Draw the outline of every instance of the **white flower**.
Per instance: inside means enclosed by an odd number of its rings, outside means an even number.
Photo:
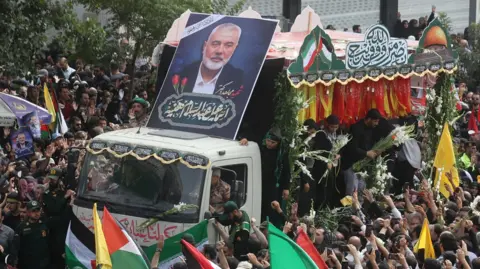
[[[478,207],[480,200],[480,196],[477,196],[471,204],[470,205],[471,210],[472,208],[472,213],[477,216],[480,216],[480,212]]]
[[[290,144],[290,148],[295,148],[295,139],[292,139],[292,142]]]
[[[182,208],[182,207],[186,205],[185,203],[181,202],[178,204],[174,205],[174,208],[180,211]]]
[[[439,131],[437,131],[436,134],[437,136],[441,136],[441,132]]]
[[[357,175],[364,179],[368,177],[368,173],[365,171],[360,172],[356,173]]]
[[[313,180],[312,176],[310,172],[306,166],[306,165],[301,162],[297,160],[296,159],[295,164],[299,166],[303,174],[304,174],[309,177],[309,178]]]

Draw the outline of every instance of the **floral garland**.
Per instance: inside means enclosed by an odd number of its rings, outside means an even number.
[[[282,128],[283,141],[281,145],[283,149],[288,155],[288,163],[290,171],[292,170],[290,182],[289,197],[286,203],[286,212],[292,212],[292,205],[294,204],[299,185],[299,176],[301,172],[301,168],[297,164],[300,155],[306,145],[301,137],[304,133],[303,127],[298,121],[298,114],[304,107],[308,107],[309,103],[304,101],[304,96],[302,91],[295,90],[290,84],[287,77],[286,72],[282,72],[275,81],[276,95],[274,100],[275,104],[275,116],[273,125]]]
[[[385,157],[380,156],[375,159],[375,164],[366,166],[364,171],[356,173],[365,180],[367,188],[375,195],[383,195],[389,186],[390,180],[395,179],[392,175],[388,170],[387,164],[390,160]]]
[[[434,160],[444,123],[447,122],[452,126],[459,117],[458,113],[456,110],[456,101],[455,93],[452,89],[452,76],[444,73],[442,73],[437,78],[435,86],[431,89],[427,89],[427,93],[426,97],[427,101],[427,106],[425,116],[425,126],[427,138],[427,146],[424,154],[425,166],[422,170],[422,173],[432,186],[433,183],[432,176],[433,159]]]
[[[164,212],[158,215],[158,217],[154,217],[149,219],[138,226],[137,230],[141,231],[147,228],[153,224],[157,222],[162,218],[172,215],[176,214],[192,209],[198,209],[197,205],[190,204],[186,204],[181,202],[178,204],[173,206],[171,209]]]

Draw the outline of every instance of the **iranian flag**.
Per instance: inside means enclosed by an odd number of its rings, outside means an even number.
[[[110,214],[106,207],[104,207],[103,216],[103,230],[112,263],[112,268],[119,269],[129,269],[133,268],[138,269],[146,269],[150,268],[143,256],[139,248],[126,230],[121,227],[115,219]]]
[[[65,255],[66,261],[66,265],[70,268],[95,269],[95,262],[96,258],[95,251],[95,241],[94,234],[73,214],[66,237]]]
[[[331,66],[332,58],[333,48],[324,37],[320,37],[318,41],[314,31],[312,33],[306,37],[305,42],[307,48],[302,51],[303,65],[304,72],[307,72],[314,63],[317,56],[319,56],[322,62],[326,63]]]
[[[308,35],[304,41],[306,45],[306,49],[302,50],[301,54],[303,59],[303,66],[304,72],[307,72],[313,64],[318,53],[318,50],[319,46],[317,46],[317,42],[315,36],[312,31],[312,34]]]

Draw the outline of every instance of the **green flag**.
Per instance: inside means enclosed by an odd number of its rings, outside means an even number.
[[[303,249],[300,248],[297,244],[281,231],[271,224],[269,222],[268,229],[268,237],[270,253],[270,262],[271,268],[278,269],[289,269],[293,268],[298,269],[318,269],[317,265],[314,262],[306,253]]]

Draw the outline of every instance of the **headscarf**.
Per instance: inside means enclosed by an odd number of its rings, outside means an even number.
[[[276,182],[276,188],[280,187],[279,186],[279,181],[282,173],[283,167],[283,155],[284,151],[282,146],[281,143],[282,138],[280,129],[276,128],[278,127],[272,127],[267,133],[264,138],[262,142],[262,145],[266,147],[266,140],[268,139],[273,140],[279,142],[276,162],[276,166],[274,174]]]

